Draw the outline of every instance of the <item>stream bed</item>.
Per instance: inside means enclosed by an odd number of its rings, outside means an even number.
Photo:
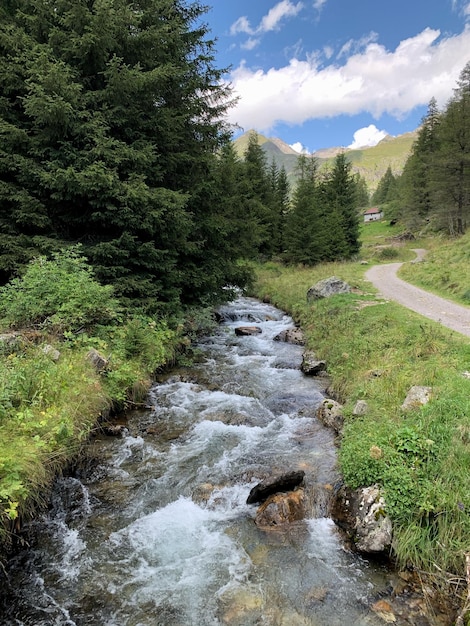
[[[388,569],[349,552],[328,513],[328,502],[339,479],[333,433],[315,420],[315,410],[324,398],[327,379],[307,377],[300,370],[303,347],[273,340],[280,332],[294,326],[292,319],[273,307],[250,298],[240,298],[218,310],[223,320],[213,335],[199,342],[200,357],[195,365],[169,373],[151,388],[148,409],[129,412],[123,419],[124,428],[121,437],[99,436],[90,442],[92,462],[82,472],[56,480],[48,513],[29,525],[29,547],[16,555],[8,565],[8,586],[0,591],[0,624],[6,626],[374,626],[385,622],[370,608],[391,586]],[[245,504],[251,489],[264,477],[293,470],[304,470],[308,517],[282,530],[264,531],[254,524],[257,506]],[[263,332],[249,336],[236,336],[235,327],[256,325]]]

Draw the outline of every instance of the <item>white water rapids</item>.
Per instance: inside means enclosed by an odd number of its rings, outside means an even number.
[[[293,326],[292,320],[275,308],[252,299],[242,298],[220,309],[224,321],[215,334],[200,343],[202,357],[197,365],[174,372],[152,388],[149,399],[152,409],[128,414],[125,434],[121,439],[102,436],[90,444],[97,460],[85,473],[57,480],[49,514],[31,524],[31,546],[8,564],[9,586],[1,592],[0,621],[3,626],[362,626],[384,623],[369,609],[389,585],[386,570],[363,560],[347,551],[333,522],[327,518],[327,501],[338,479],[333,434],[314,419],[315,409],[323,398],[325,379],[306,378],[299,369],[303,348],[272,340],[280,331]],[[261,531],[254,523],[256,507],[245,502],[253,485],[274,472],[304,469],[309,506],[308,518],[285,531]],[[257,325],[263,333],[245,337],[235,336],[235,326]]]

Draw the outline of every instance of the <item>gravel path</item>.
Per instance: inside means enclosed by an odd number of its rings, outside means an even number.
[[[366,272],[365,276],[379,291],[384,298],[392,300],[428,318],[438,322],[444,326],[464,335],[470,336],[470,307],[462,306],[434,295],[410,284],[398,278],[396,274],[402,263],[394,263],[385,265],[373,266]],[[414,262],[422,260],[426,250],[416,249],[417,258]]]

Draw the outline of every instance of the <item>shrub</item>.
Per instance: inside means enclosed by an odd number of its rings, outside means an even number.
[[[42,256],[35,259],[30,263],[22,277],[14,279],[0,289],[0,315],[4,325],[14,328],[28,326],[47,329],[55,332],[74,331],[100,323],[106,323],[118,317],[118,307],[117,300],[113,298],[113,287],[103,286],[95,280],[92,269],[88,266],[85,258],[81,256],[79,245],[54,254],[52,260]]]

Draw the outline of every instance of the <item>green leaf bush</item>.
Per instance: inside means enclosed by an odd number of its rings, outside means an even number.
[[[60,333],[73,332],[99,324],[108,323],[119,318],[119,308],[117,300],[113,296],[113,286],[103,286],[94,277],[93,270],[87,264],[86,258],[81,255],[80,246],[74,246],[54,254],[52,259],[41,256],[33,260],[28,266],[23,276],[13,279],[6,285],[0,289],[0,315],[2,326],[11,328],[32,327]]]

